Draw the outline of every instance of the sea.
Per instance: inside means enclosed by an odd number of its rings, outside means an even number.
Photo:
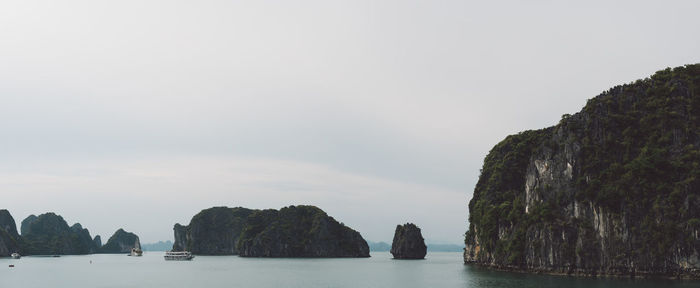
[[[599,278],[586,278],[563,276],[539,275],[495,271],[463,264],[461,252],[433,252],[428,254],[425,260],[394,260],[388,252],[373,252],[369,258],[300,259],[284,258],[245,258],[234,256],[198,256],[191,261],[164,261],[164,252],[147,251],[142,257],[130,257],[125,255],[101,254],[78,256],[44,257],[24,257],[20,259],[0,258],[0,287],[44,288],[49,287],[168,287],[297,287],[301,288],[330,287],[496,287],[504,288],[551,287],[642,287],[700,287],[700,281],[659,279]]]

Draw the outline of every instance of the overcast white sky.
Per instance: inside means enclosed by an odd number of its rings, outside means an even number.
[[[461,243],[467,227],[467,207],[485,154],[508,134],[554,125],[563,114],[579,112],[587,100],[610,87],[648,76],[659,69],[700,62],[700,1],[326,1],[85,1],[1,1],[0,11],[0,208],[8,208],[18,223],[29,215],[55,211],[72,224],[77,222],[105,239],[120,227],[138,234],[143,243],[172,239],[173,223],[186,223],[201,209],[221,205],[274,209],[293,204],[313,204],[362,233],[366,240],[391,241],[396,223],[415,222],[430,243]]]

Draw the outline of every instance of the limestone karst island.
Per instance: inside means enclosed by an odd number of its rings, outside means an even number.
[[[469,206],[469,225],[465,239],[464,262],[498,269],[573,275],[662,276],[700,279],[700,63],[659,71],[648,78],[612,88],[589,100],[581,111],[571,115],[565,114],[556,126],[511,135],[493,147],[486,157]]]
[[[50,212],[38,216],[30,215],[21,222],[21,236],[17,231],[15,221],[8,211],[3,209],[0,213],[0,257],[7,257],[14,253],[25,256],[30,255],[56,256],[63,255],[81,255],[99,253],[129,253],[133,250],[141,251],[139,237],[120,228],[102,245],[101,237],[97,234],[93,239],[87,229],[82,227],[80,223],[69,226],[61,216]]]
[[[187,226],[177,224],[173,227],[175,240],[172,251],[188,251],[202,255],[239,255],[243,257],[369,257],[369,248],[367,243],[358,232],[335,220],[318,207],[301,205],[284,207],[279,210],[272,209],[258,210],[242,208],[215,207],[203,210],[194,216]]]

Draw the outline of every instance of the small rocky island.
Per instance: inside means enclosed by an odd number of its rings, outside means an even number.
[[[421,231],[415,224],[409,223],[402,225],[397,225],[394,236],[390,252],[395,259],[424,259],[427,252],[427,247],[422,236]]]
[[[315,206],[291,206],[280,209],[255,210],[239,207],[234,208],[216,207],[206,209],[195,215],[188,226],[176,224],[174,228],[175,240],[173,251],[188,250],[196,254],[217,255],[239,255],[245,257],[369,257],[369,248],[366,242],[358,232],[340,223]]]
[[[107,254],[112,253],[127,253],[131,252],[132,248],[139,250],[141,249],[139,238],[136,234],[128,232],[120,228],[109,238],[106,244],[99,249],[99,253],[103,253]]]

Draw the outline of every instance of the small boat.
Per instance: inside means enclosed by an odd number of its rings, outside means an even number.
[[[142,256],[143,252],[141,249],[133,248],[132,247],[130,254],[127,255],[130,256]]]
[[[13,259],[20,259],[21,257],[21,255],[19,253],[15,252],[16,253],[12,253],[11,256]]]
[[[10,268],[15,267],[15,265],[11,264],[9,266]]]
[[[188,260],[192,260],[194,257],[191,252],[187,251],[166,251],[166,253],[164,256],[165,260],[181,260],[179,261]]]

